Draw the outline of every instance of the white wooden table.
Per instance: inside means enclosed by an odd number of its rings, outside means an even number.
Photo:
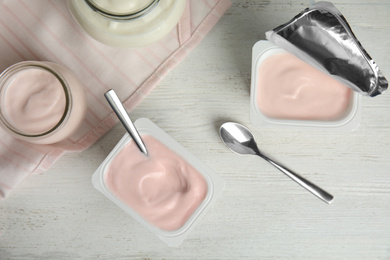
[[[200,221],[188,238],[179,248],[169,248],[153,235],[96,191],[91,184],[91,175],[125,132],[121,125],[117,126],[88,150],[78,154],[66,154],[46,173],[26,179],[10,197],[0,203],[0,259],[390,259],[390,97],[388,92],[377,98],[362,98],[363,113],[361,126],[357,131],[345,133],[310,131],[299,129],[273,128],[257,129],[249,122],[249,95],[251,47],[257,40],[264,39],[264,32],[285,22],[309,5],[313,1],[285,1],[235,0],[228,12],[198,47],[135,109],[130,113],[133,119],[144,117],[150,118],[185,147],[217,172],[226,182],[225,190],[216,202]],[[342,11],[362,44],[376,61],[385,75],[390,79],[390,5],[388,1],[337,0],[333,3]],[[325,204],[259,158],[238,156],[229,151],[222,143],[218,135],[218,128],[225,121],[241,122],[253,130],[263,150],[334,195],[336,200],[330,205]]]

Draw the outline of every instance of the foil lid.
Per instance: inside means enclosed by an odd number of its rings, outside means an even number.
[[[266,33],[266,39],[295,55],[315,67],[329,74],[333,77],[354,90],[363,94],[373,97],[382,93],[388,88],[388,82],[381,72],[376,64],[359,42],[353,33],[351,28],[346,20],[339,10],[331,2],[318,2],[310,8],[304,10],[290,21]]]

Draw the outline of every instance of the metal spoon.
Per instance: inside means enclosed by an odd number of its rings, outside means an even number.
[[[257,155],[264,159],[284,173],[293,180],[309,191],[322,200],[329,204],[333,201],[333,196],[307,180],[285,167],[280,164],[269,158],[261,152],[259,150],[255,140],[251,132],[245,127],[237,123],[229,122],[223,124],[220,128],[220,135],[223,141],[228,148],[234,152],[243,155]]]
[[[136,128],[132,122],[123,105],[114,90],[110,89],[112,90],[107,91],[104,95],[110,105],[127,131],[135,142],[140,150],[140,151],[146,155],[148,155],[148,153],[145,145],[143,141]]]

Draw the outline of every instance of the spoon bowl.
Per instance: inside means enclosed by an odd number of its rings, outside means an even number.
[[[250,130],[243,126],[237,123],[232,122],[228,122],[223,124],[220,128],[220,135],[222,140],[229,149],[238,154],[243,155],[257,155],[264,159],[271,164],[284,173],[293,180],[309,191],[322,200],[329,204],[333,201],[333,196],[319,187],[307,180],[297,174],[286,167],[264,155],[258,148],[256,141]]]
[[[235,123],[229,122],[222,125],[220,129],[220,135],[226,146],[231,150],[236,153],[241,155],[245,155],[249,154],[256,155],[259,153],[259,150],[252,134],[247,128],[242,125]]]

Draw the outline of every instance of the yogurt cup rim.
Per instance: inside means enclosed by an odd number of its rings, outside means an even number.
[[[215,199],[218,194],[222,192],[224,185],[223,180],[213,171],[192,154],[156,125],[146,118],[141,118],[134,122],[140,134],[149,134],[165,145],[197,170],[205,179],[208,187],[206,197],[183,226],[176,230],[169,231],[163,230],[146,221],[144,218],[109,191],[104,181],[104,175],[109,164],[116,155],[132,138],[126,133],[104,160],[92,176],[92,182],[95,188],[137,221],[158,237],[164,242],[171,246],[177,246],[181,244],[187,236],[199,218]]]
[[[250,120],[256,125],[274,125],[291,126],[330,129],[343,129],[354,130],[360,125],[360,94],[352,90],[352,95],[350,105],[347,109],[345,115],[338,119],[326,121],[327,120],[309,120],[287,119],[281,119],[268,117],[261,112],[257,105],[256,99],[257,91],[257,80],[258,70],[262,62],[271,56],[280,53],[290,53],[279,46],[277,46],[270,42],[265,40],[261,40],[254,45],[252,51],[252,64],[251,83],[250,106]]]

